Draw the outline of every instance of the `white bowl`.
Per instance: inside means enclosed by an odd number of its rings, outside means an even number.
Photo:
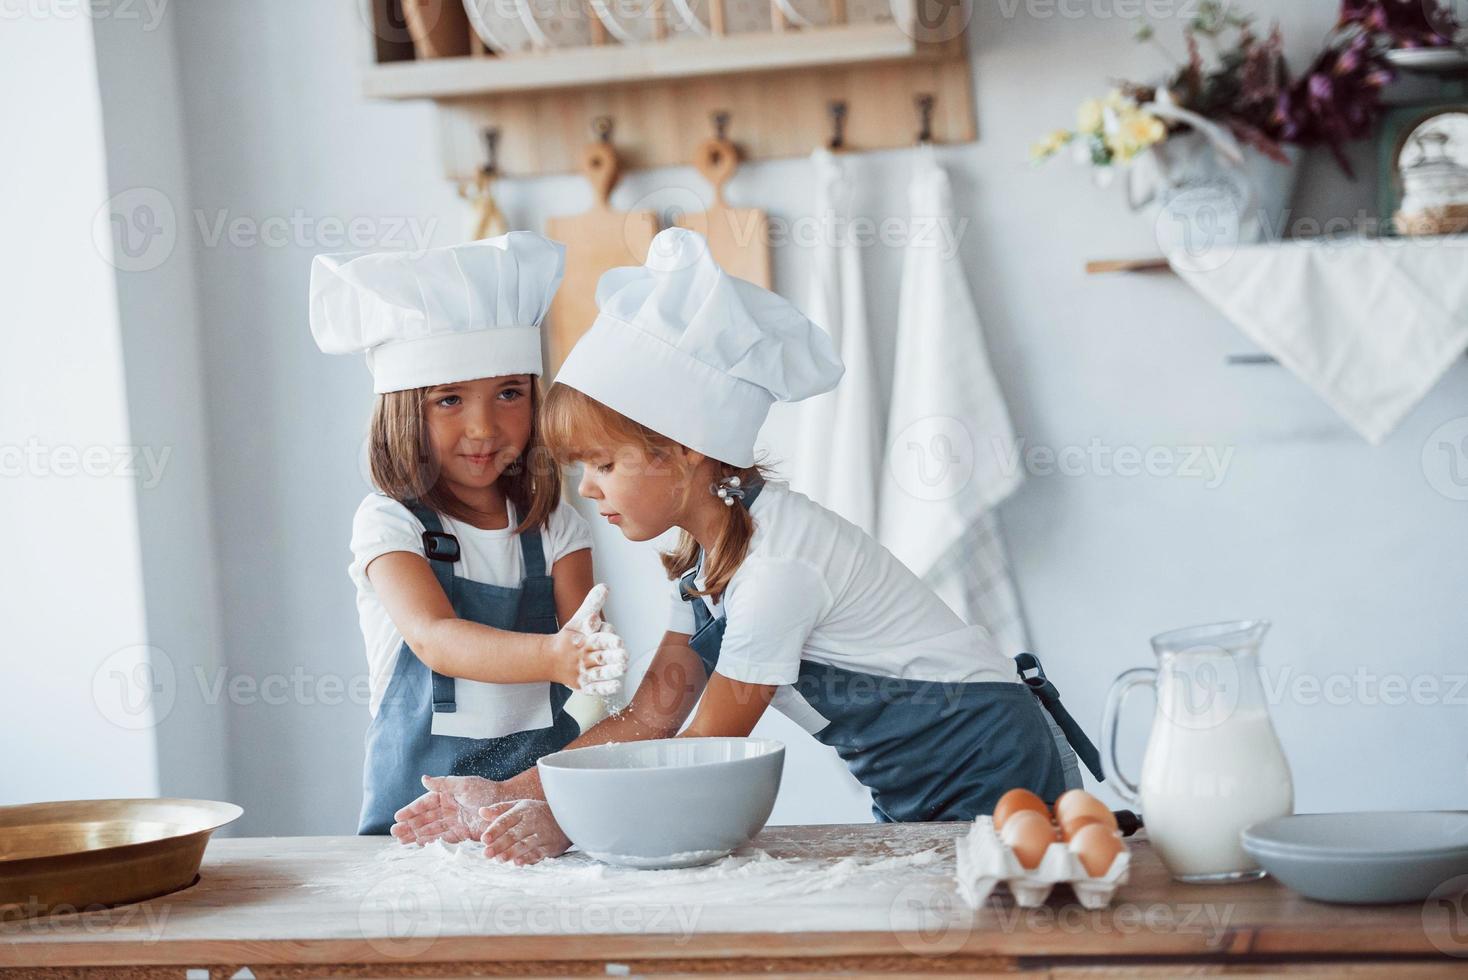
[[[558,823],[572,842],[598,861],[636,868],[676,868],[712,863],[751,840],[763,827],[773,808],[783,771],[784,745],[776,740],[746,738],[679,738],[599,745],[549,754],[537,762],[547,802]]]
[[[1249,826],[1242,835],[1242,847],[1276,879],[1308,898],[1335,903],[1387,903],[1420,901],[1453,882],[1468,886],[1468,811],[1381,811],[1301,814],[1277,818]]]

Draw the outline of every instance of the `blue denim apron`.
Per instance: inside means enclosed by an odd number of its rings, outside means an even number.
[[[814,737],[837,752],[857,780],[872,792],[874,817],[881,822],[967,820],[991,812],[999,797],[1011,788],[1025,787],[1049,802],[1080,783],[1074,755],[1078,752],[1096,779],[1103,779],[1097,751],[1060,702],[1059,694],[1032,653],[1015,657],[1020,682],[931,682],[868,674],[802,659],[793,689],[829,722]],[[680,594],[694,608],[695,632],[689,643],[711,675],[715,671],[728,618],[713,615],[702,598],[693,594],[697,566],[680,580]],[[762,487],[749,487],[741,503],[751,505]]]
[[[563,708],[572,691],[561,684],[546,683],[552,721],[549,727],[485,739],[432,735],[433,714],[456,711],[455,680],[430,670],[404,642],[399,650],[388,688],[367,733],[364,772],[364,796],[358,834],[387,834],[395,812],[424,793],[420,779],[424,775],[474,775],[495,780],[506,780],[532,766],[540,756],[559,750],[580,734],[577,721]],[[550,635],[558,630],[552,578],[547,572],[540,534],[534,530],[519,534],[525,575],[520,587],[501,587],[455,577],[452,564],[459,559],[457,540],[445,532],[437,514],[415,501],[406,505],[425,526],[425,548],[434,572],[458,618],[505,630]]]

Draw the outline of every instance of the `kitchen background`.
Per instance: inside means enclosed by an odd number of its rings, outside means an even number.
[[[467,207],[441,172],[433,104],[365,101],[359,87],[372,36],[355,4],[229,0],[79,4],[4,1],[0,43],[6,146],[0,157],[5,352],[0,364],[0,440],[24,466],[0,482],[5,531],[3,621],[8,628],[0,713],[14,749],[0,765],[0,803],[80,797],[173,795],[234,800],[246,809],[236,834],[348,834],[355,824],[361,787],[364,663],[347,567],[351,515],[368,486],[359,460],[372,394],[361,363],[319,355],[306,328],[309,259],[352,222],[386,245],[445,244],[462,238]],[[1027,447],[1212,451],[1222,470],[1124,477],[1092,464],[1075,473],[1034,472],[999,511],[1030,636],[1071,709],[1097,741],[1105,692],[1119,671],[1152,661],[1146,638],[1165,629],[1227,618],[1266,616],[1276,624],[1262,651],[1268,677],[1284,690],[1270,708],[1294,772],[1297,810],[1463,807],[1468,799],[1468,603],[1468,446],[1443,444],[1441,426],[1468,419],[1468,362],[1459,361],[1381,446],[1371,447],[1289,371],[1225,363],[1252,345],[1176,276],[1086,276],[1087,259],[1156,253],[1154,224],[1064,161],[1032,168],[1027,148],[1115,77],[1154,78],[1167,67],[1154,48],[1131,40],[1145,12],[1174,47],[1191,2],[976,2],[968,32],[979,141],[937,149],[967,224],[958,246],[1017,433]],[[793,744],[775,822],[866,821],[865,798],[833,756],[777,717],[760,728]],[[635,650],[651,650],[665,625],[666,593],[653,552],[595,524],[598,577],[614,586],[610,617]],[[1290,217],[1298,222],[1374,213],[1377,167],[1370,142],[1352,146],[1353,183],[1319,150],[1304,158]],[[730,199],[789,222],[808,214],[815,179],[809,158],[745,162],[727,190]],[[591,196],[580,176],[501,180],[496,193],[512,227],[540,228],[547,216],[584,210]],[[866,291],[882,390],[890,384],[901,246],[865,248]],[[910,150],[853,155],[857,214],[905,216]],[[1248,10],[1281,26],[1296,67],[1316,51],[1339,11],[1337,0],[1257,0]],[[154,253],[103,262],[93,238],[115,195],[140,222],[176,220]],[[690,167],[626,173],[612,200],[624,210],[671,187],[706,188]],[[804,299],[811,249],[793,244],[774,249],[775,288]],[[67,448],[106,447],[92,476],[58,476]],[[1148,711],[1135,704],[1121,733],[1135,773]],[[775,461],[792,445],[788,418],[775,417],[766,434]],[[1296,678],[1316,679],[1336,693],[1311,696]],[[228,230],[289,229],[256,241]]]

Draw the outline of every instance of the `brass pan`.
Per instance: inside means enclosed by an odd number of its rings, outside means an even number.
[[[0,922],[54,913],[79,911],[145,900],[187,887],[195,881],[208,839],[214,830],[237,819],[243,812],[239,806],[222,802],[169,798],[68,801],[0,807]]]

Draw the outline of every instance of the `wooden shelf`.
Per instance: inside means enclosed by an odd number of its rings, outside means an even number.
[[[623,170],[690,164],[697,145],[712,134],[715,116],[727,121],[727,135],[745,161],[805,156],[832,138],[832,105],[843,105],[842,147],[852,152],[912,146],[920,128],[937,144],[967,143],[978,137],[965,35],[939,40],[899,21],[845,23],[844,0],[831,0],[832,26],[797,29],[772,5],[770,31],[675,37],[638,44],[618,44],[594,21],[591,45],[502,55],[487,55],[475,40],[468,56],[418,58],[419,47],[403,28],[403,0],[359,0],[371,8],[373,48],[359,81],[367,98],[391,100],[431,99],[437,103],[444,176],[457,181],[471,180],[485,163],[483,133],[496,130],[498,174],[516,176],[579,172],[595,119],[610,120],[610,138]],[[684,189],[697,197],[702,184]]]
[[[724,37],[679,39],[636,45],[608,44],[493,57],[469,57],[391,62],[368,66],[361,81],[364,94],[372,99],[450,99],[728,75],[838,67],[872,63],[952,59],[964,55],[953,41],[933,45],[918,42],[892,22],[730,35]]]

